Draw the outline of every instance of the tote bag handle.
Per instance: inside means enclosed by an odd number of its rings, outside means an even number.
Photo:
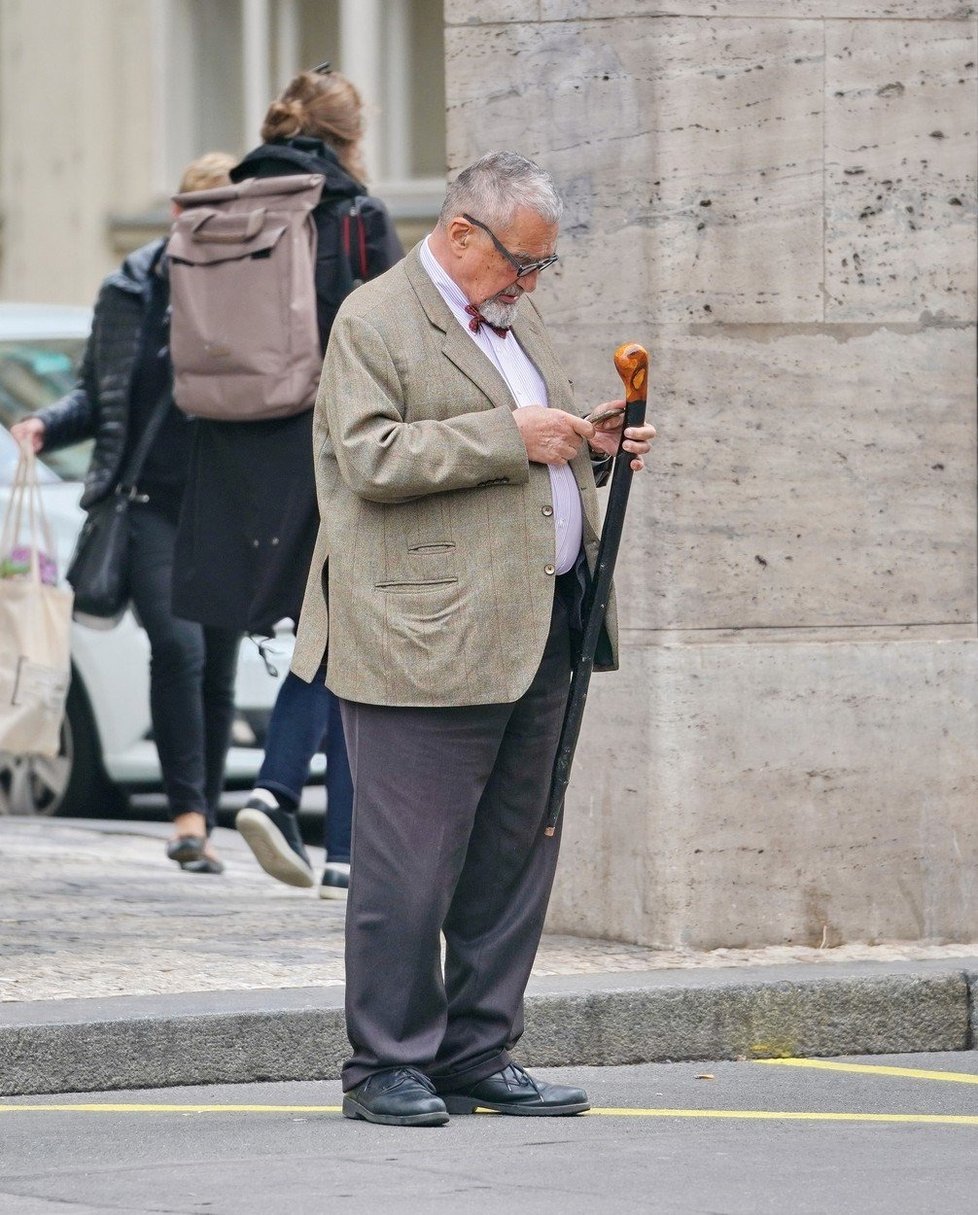
[[[45,512],[37,474],[36,457],[30,442],[26,441],[21,444],[18,463],[0,537],[0,558],[9,558],[17,544],[26,517],[28,527],[31,581],[39,584],[41,580],[40,567],[41,542],[47,555],[53,560],[55,555],[50,526]]]

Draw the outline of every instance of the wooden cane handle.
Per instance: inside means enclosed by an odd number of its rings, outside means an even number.
[[[636,343],[625,343],[615,351],[614,360],[617,371],[624,384],[626,402],[630,404],[645,400],[647,389],[648,353],[645,348]]]

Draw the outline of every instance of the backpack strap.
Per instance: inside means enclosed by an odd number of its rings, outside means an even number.
[[[348,203],[345,199],[342,205],[343,209],[341,219],[341,240],[344,253],[348,260],[354,287],[361,285],[366,280],[368,267],[367,260],[366,233],[361,210],[365,196],[356,196]]]

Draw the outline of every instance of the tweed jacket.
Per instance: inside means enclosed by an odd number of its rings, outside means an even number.
[[[515,404],[501,375],[452,314],[422,266],[416,247],[399,265],[353,292],[341,306],[329,340],[315,411],[313,445],[321,523],[302,607],[292,668],[306,682],[316,678],[326,656],[326,683],[339,697],[364,703],[418,707],[455,706],[513,702],[526,691],[538,668],[548,635],[554,589],[555,529],[547,467],[530,463],[513,416]],[[527,296],[512,331],[545,380],[551,406],[574,412],[571,386],[556,357],[537,310]],[[585,553],[593,571],[598,547],[598,506],[587,444],[571,462],[581,491]],[[617,653],[614,601],[606,619],[613,653]]]

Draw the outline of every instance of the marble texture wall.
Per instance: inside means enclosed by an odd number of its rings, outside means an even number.
[[[978,940],[978,556],[976,470],[976,6],[948,0],[681,0],[673,4],[619,0],[447,1],[448,163],[455,170],[491,147],[516,147],[553,170],[567,202],[559,263],[537,294],[584,404],[618,393],[610,354],[624,340],[642,341],[652,356],[650,411],[660,431],[653,471],[634,486],[618,580],[624,640],[622,671],[594,680],[571,793],[551,928],[654,944],[710,946],[920,937]]]

